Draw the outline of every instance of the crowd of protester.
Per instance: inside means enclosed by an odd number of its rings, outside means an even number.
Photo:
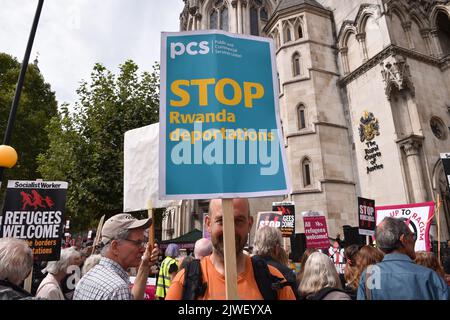
[[[148,245],[145,232],[151,223],[150,219],[137,220],[128,214],[115,215],[106,221],[102,228],[100,246],[70,247],[62,249],[59,260],[41,264],[34,264],[34,272],[39,274],[30,293],[23,289],[24,280],[30,275],[33,265],[33,254],[26,241],[10,238],[0,238],[0,300],[33,299],[66,300],[121,300],[144,299],[144,293],[151,270],[158,265],[158,271],[155,275],[156,291],[155,299],[165,300],[196,299],[226,299],[221,199],[211,201],[205,224],[211,235],[211,240],[203,238],[197,241],[191,254],[182,254],[178,244],[169,244],[164,253],[165,258],[158,264],[158,258],[162,253],[157,246]],[[266,226],[257,229],[251,253],[244,251],[253,222],[247,199],[233,199],[235,227],[237,291],[239,299],[321,300],[448,300],[450,279],[449,256],[445,257],[443,266],[433,252],[414,251],[415,236],[402,219],[386,218],[376,227],[376,245],[348,245],[344,249],[345,264],[344,273],[340,276],[335,265],[328,255],[317,249],[305,249],[301,260],[299,273],[290,268],[288,256],[283,247],[283,239],[279,229]],[[130,276],[135,276],[134,284],[130,283]]]

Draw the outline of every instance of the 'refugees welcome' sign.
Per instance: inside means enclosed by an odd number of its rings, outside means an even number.
[[[289,193],[290,189],[284,151],[280,143],[282,138],[278,107],[277,80],[275,66],[273,41],[271,39],[234,34],[213,30],[162,34],[160,113],[160,199],[191,199],[223,197],[281,195]]]

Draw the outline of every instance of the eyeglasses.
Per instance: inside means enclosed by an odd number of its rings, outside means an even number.
[[[147,246],[147,241],[133,240],[129,239],[125,239],[123,240],[131,242],[140,247],[145,249]]]

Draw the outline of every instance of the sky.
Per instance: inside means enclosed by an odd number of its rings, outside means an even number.
[[[64,101],[73,104],[77,99],[76,90],[79,86],[81,80],[89,81],[91,72],[95,63],[99,62],[116,74],[119,65],[131,58],[139,67],[140,71],[151,71],[154,62],[160,60],[160,35],[162,31],[179,31],[179,17],[184,5],[183,0],[45,0],[39,22],[29,63],[32,63],[38,55],[38,66],[46,82],[50,83],[60,106]],[[38,0],[0,0],[0,51],[12,55],[22,62],[38,2]]]

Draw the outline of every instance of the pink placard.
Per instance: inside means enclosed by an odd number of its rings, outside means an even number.
[[[325,216],[305,216],[303,217],[306,240],[306,247],[309,248],[328,249],[330,246],[330,242],[328,236],[326,220]]]

